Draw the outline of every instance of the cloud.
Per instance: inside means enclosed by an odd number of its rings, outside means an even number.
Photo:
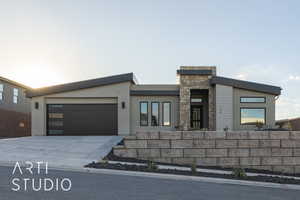
[[[298,76],[290,75],[288,79],[291,80],[298,80],[296,81],[300,80],[300,76]]]
[[[242,80],[246,80],[247,78],[247,74],[238,74],[237,73],[236,78]]]

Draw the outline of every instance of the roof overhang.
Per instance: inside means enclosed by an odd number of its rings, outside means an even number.
[[[0,80],[16,86],[27,90],[32,90],[32,88],[23,84],[17,82],[6,78],[0,76]]]
[[[266,93],[275,95],[277,96],[281,94],[281,90],[282,90],[280,87],[269,85],[252,82],[245,81],[234,79],[227,78],[223,77],[215,76],[210,79],[210,83],[215,85],[216,84],[231,86],[237,88],[255,91],[258,92]]]
[[[32,89],[26,92],[27,97],[34,97],[47,95],[57,93],[67,92],[76,90],[89,88],[114,84],[126,82],[132,82],[133,84],[137,84],[136,79],[133,73],[126,73],[128,74],[123,74],[105,77],[94,79],[76,82],[58,85],[47,87],[35,89]]]

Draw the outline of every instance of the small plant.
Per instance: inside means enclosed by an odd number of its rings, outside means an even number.
[[[196,174],[197,172],[197,166],[195,162],[193,162],[191,166],[191,172],[192,174]]]
[[[109,164],[108,159],[105,158],[99,161],[99,162],[103,164],[108,164],[108,162]]]
[[[147,164],[147,169],[151,171],[155,171],[159,168],[158,167],[155,162],[151,161],[150,160]]]
[[[260,130],[263,128],[264,123],[263,123],[259,121],[257,121],[256,124],[255,124],[259,131]]]
[[[242,168],[236,168],[234,169],[233,170],[232,175],[237,178],[246,178],[247,176],[247,175],[244,169]]]
[[[290,131],[292,131],[293,127],[292,129],[292,125],[290,121],[288,121],[287,125],[287,129]]]
[[[229,128],[227,125],[223,130],[226,132],[228,132]]]

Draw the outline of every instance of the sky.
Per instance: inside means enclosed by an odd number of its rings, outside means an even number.
[[[182,1],[170,0],[119,0],[104,1],[100,0],[25,0],[0,0],[0,75],[33,87],[39,87],[124,73],[134,72],[140,84],[176,84],[176,69],[183,65],[188,66],[212,65],[217,67],[217,75],[275,85],[283,88],[282,94],[277,101],[276,108],[276,119],[300,117],[300,67],[299,63],[300,41],[300,1],[258,0],[245,1],[223,0],[188,0]]]

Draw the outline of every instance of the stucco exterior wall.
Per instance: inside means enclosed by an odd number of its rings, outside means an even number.
[[[130,131],[130,98],[129,93],[131,82],[126,82],[124,83],[114,84],[110,85],[85,89],[55,94],[32,98],[32,135],[46,135],[46,107],[47,103],[57,103],[61,102],[62,104],[67,103],[84,103],[82,102],[90,103],[94,103],[96,102],[103,103],[112,101],[112,99],[116,99],[118,104],[118,135],[129,135]],[[35,109],[35,102],[39,102],[39,109]],[[121,102],[125,102],[125,109],[122,108]]]
[[[230,86],[216,85],[215,89],[216,91],[216,130],[224,130],[224,128],[228,128],[230,130],[234,129],[233,128],[233,87]]]
[[[234,88],[233,93],[234,98],[233,99],[233,104],[234,104],[233,108],[234,130],[252,130],[256,129],[256,125],[241,125],[240,123],[241,119],[240,112],[240,108],[244,107],[248,108],[266,108],[266,127],[274,128],[275,126],[275,95],[268,94],[264,93],[262,93],[246,90]],[[266,97],[266,103],[240,103],[240,97]]]
[[[179,90],[179,85],[175,84],[144,84],[142,85],[131,85],[131,90],[159,90],[161,91],[166,90],[164,91],[173,90]]]
[[[131,132],[129,132],[133,135],[137,133],[136,132],[140,131],[153,130],[175,130],[175,129],[179,124],[179,97],[175,96],[131,96],[131,112],[130,110],[131,116],[130,115]],[[151,126],[151,102],[158,102],[160,103],[159,116],[160,125],[162,124],[162,103],[165,102],[171,102],[171,126],[155,126]],[[148,103],[148,122],[149,126],[140,126],[140,104],[138,104],[142,101],[147,101]]]

